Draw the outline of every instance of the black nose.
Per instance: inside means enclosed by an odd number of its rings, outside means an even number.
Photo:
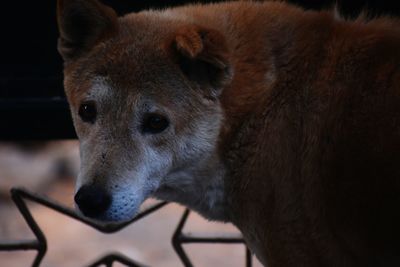
[[[79,189],[74,198],[75,201],[79,208],[85,216],[92,217],[98,217],[106,212],[110,206],[111,202],[111,197],[102,187],[95,185],[84,185]]]

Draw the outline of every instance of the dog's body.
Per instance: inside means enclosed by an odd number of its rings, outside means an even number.
[[[400,33],[398,20],[382,18],[370,21],[344,21],[329,12],[310,12],[282,3],[240,2],[189,6],[161,11],[148,11],[117,18],[111,10],[93,0],[59,0],[60,51],[65,60],[65,86],[78,134],[81,140],[82,168],[77,187],[92,185],[113,200],[98,202],[105,208],[92,214],[81,193],[77,201],[80,208],[86,208],[88,215],[105,220],[119,220],[132,218],[143,200],[152,195],[160,198],[185,204],[210,219],[234,222],[243,233],[251,248],[263,262],[271,267],[306,266],[400,266],[400,213],[398,209],[400,202]]]

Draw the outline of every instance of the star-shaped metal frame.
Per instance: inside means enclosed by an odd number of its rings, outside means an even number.
[[[85,224],[103,233],[109,234],[114,233],[158,210],[168,204],[167,202],[159,202],[150,206],[142,211],[134,218],[128,221],[120,223],[101,223],[78,214],[73,210],[44,196],[34,193],[22,188],[13,188],[11,191],[11,197],[23,217],[37,239],[33,240],[27,240],[11,242],[0,242],[0,251],[36,250],[37,254],[31,266],[34,267],[39,267],[47,251],[47,243],[45,235],[36,222],[32,215],[26,202],[28,200],[40,204]],[[189,267],[193,266],[183,248],[183,244],[190,243],[220,243],[231,244],[244,243],[243,238],[239,235],[231,235],[207,237],[183,232],[185,224],[189,217],[190,211],[186,208],[172,238],[172,244],[175,250],[185,267]],[[118,253],[111,253],[100,258],[87,267],[96,267],[103,266],[112,267],[116,261],[129,267],[144,267],[146,266]],[[246,247],[246,267],[252,267],[252,257],[250,252]]]

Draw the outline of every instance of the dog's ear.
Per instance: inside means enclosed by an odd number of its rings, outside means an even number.
[[[184,74],[191,80],[197,83],[201,87],[210,88],[211,97],[217,97],[221,93],[222,89],[232,79],[232,71],[229,59],[229,49],[225,37],[217,30],[203,28],[195,25],[191,25],[178,30],[173,41],[173,47],[177,55],[178,62]]]
[[[65,61],[68,61],[78,57],[85,51],[91,48],[99,41],[112,35],[117,29],[117,16],[114,10],[102,4],[96,0],[58,0],[57,7],[57,18],[60,35],[58,46],[59,52]]]

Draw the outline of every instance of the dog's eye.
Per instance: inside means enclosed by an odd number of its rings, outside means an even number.
[[[144,133],[148,133],[155,134],[160,133],[166,129],[169,125],[169,122],[167,118],[161,115],[153,113],[152,113],[145,115],[142,126],[142,130]]]
[[[95,103],[92,101],[86,101],[88,102],[84,102],[80,105],[78,114],[84,122],[93,123],[94,123],[95,120],[97,115],[97,112]]]

